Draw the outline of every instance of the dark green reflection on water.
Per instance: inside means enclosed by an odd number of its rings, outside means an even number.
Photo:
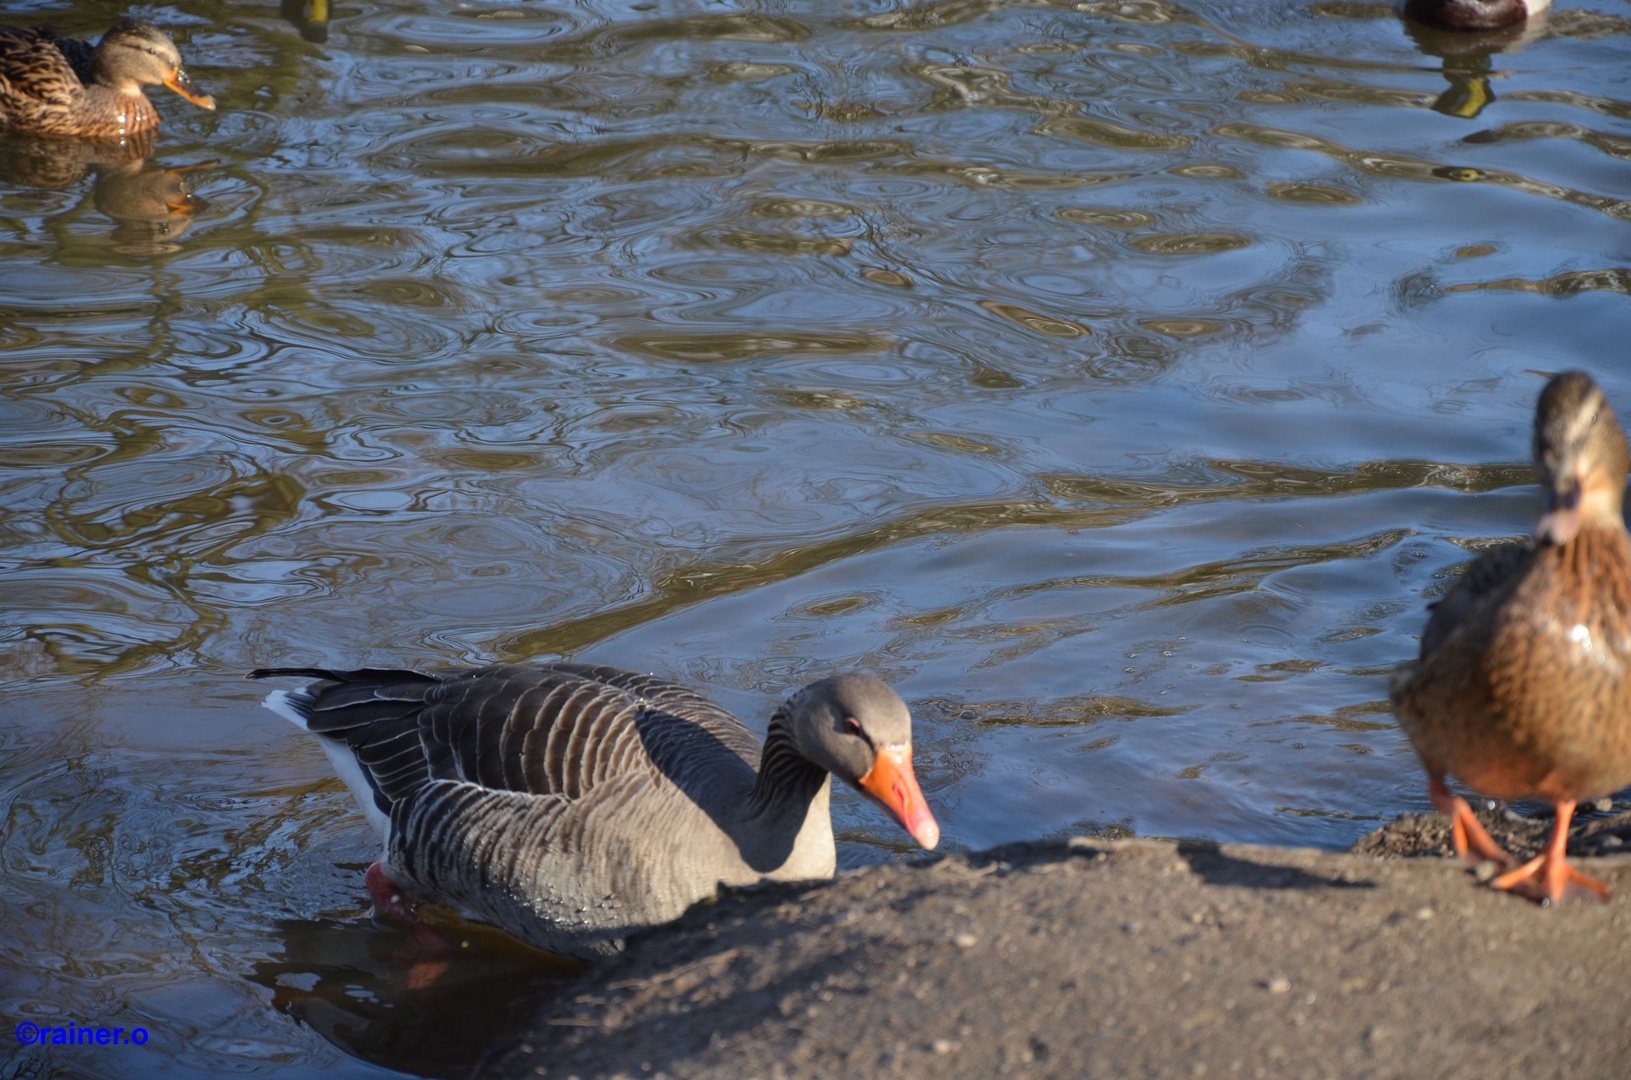
[[[374,921],[280,920],[273,929],[283,948],[277,958],[258,963],[246,978],[272,992],[272,1006],[352,1055],[375,1064],[424,1076],[467,1078],[492,1049],[522,1027],[543,996],[568,987],[581,965],[533,952],[492,929],[444,918],[434,924],[443,937],[432,949],[403,929]]]

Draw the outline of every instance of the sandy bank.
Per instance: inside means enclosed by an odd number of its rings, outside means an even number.
[[[593,972],[544,1009],[527,1033],[491,1054],[476,1074],[485,1077],[916,1077],[1035,1076],[1541,1078],[1623,1080],[1631,1066],[1631,856],[1582,859],[1582,868],[1617,888],[1613,902],[1546,908],[1483,888],[1453,861],[1193,843],[1077,839],[865,869],[822,887],[737,893],[633,944],[626,956]],[[1395,824],[1431,848],[1433,819],[1406,818]]]

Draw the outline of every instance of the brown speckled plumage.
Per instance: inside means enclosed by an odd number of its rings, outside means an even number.
[[[159,114],[143,92],[141,86],[164,84],[201,107],[214,109],[213,99],[199,91],[181,68],[180,57],[170,36],[149,24],[126,19],[110,30],[95,47],[44,28],[29,30],[0,26],[0,129],[44,135],[98,138],[126,138],[150,131],[160,123]]]
[[[1392,704],[1437,789],[1448,772],[1479,792],[1504,799],[1543,798],[1558,804],[1563,825],[1574,802],[1614,792],[1631,783],[1631,545],[1620,512],[1627,471],[1625,439],[1610,407],[1588,375],[1568,373],[1551,380],[1537,408],[1535,452],[1545,502],[1533,542],[1504,546],[1480,556],[1435,610],[1423,635],[1420,659],[1398,666],[1390,684]]]
[[[411,897],[451,905],[551,952],[586,957],[614,952],[630,931],[672,920],[724,884],[830,878],[837,860],[829,811],[829,771],[854,784],[871,768],[877,746],[910,744],[910,718],[903,702],[880,681],[857,675],[820,681],[798,692],[773,716],[764,748],[735,716],[687,689],[660,679],[604,666],[556,663],[429,674],[400,671],[259,670],[252,676],[303,675],[323,679],[301,691],[274,693],[267,705],[316,735],[386,841],[385,874]]]

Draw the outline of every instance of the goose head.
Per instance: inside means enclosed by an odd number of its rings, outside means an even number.
[[[125,95],[141,94],[141,86],[162,84],[197,106],[211,110],[215,108],[214,98],[203,92],[182,69],[180,54],[170,36],[151,24],[127,19],[117,24],[102,37],[95,51],[92,67],[95,82]]]
[[[1584,524],[1623,529],[1622,504],[1628,469],[1627,440],[1604,394],[1588,374],[1575,371],[1556,375],[1543,390],[1537,405],[1533,446],[1535,469],[1542,493],[1542,507],[1532,532],[1537,544],[1562,545],[1572,540]]]
[[[797,751],[805,758],[861,792],[893,818],[925,849],[934,849],[939,839],[939,827],[928,808],[912,769],[911,720],[907,706],[884,682],[870,676],[849,674],[820,680],[802,689],[788,703],[786,714],[789,731]]]

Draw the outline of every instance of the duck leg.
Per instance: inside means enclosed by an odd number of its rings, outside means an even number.
[[[1556,821],[1552,837],[1540,855],[1522,866],[1498,877],[1491,883],[1494,888],[1510,891],[1554,904],[1561,903],[1572,885],[1579,885],[1605,902],[1610,896],[1610,889],[1604,884],[1569,867],[1566,862],[1566,847],[1569,824],[1576,806],[1574,799],[1556,802]]]
[[[1446,785],[1442,774],[1430,774],[1429,793],[1431,802],[1438,811],[1451,819],[1452,829],[1452,843],[1457,856],[1468,866],[1475,867],[1485,860],[1493,861],[1504,867],[1512,867],[1514,860],[1490,836],[1478,820],[1465,800],[1452,794]]]

